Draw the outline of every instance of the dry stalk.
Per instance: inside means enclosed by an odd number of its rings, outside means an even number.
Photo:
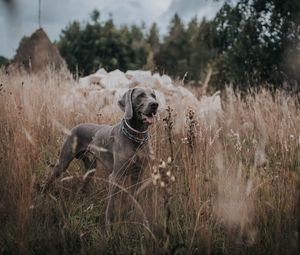
[[[187,140],[188,146],[190,150],[191,153],[194,153],[195,149],[196,141],[197,127],[198,123],[195,117],[195,113],[191,108],[186,115],[187,133]]]
[[[171,157],[169,157],[166,164],[166,162],[160,159],[160,163],[157,168],[157,166],[153,166],[153,171],[152,176],[153,184],[158,187],[161,188],[164,202],[165,219],[164,224],[164,236],[165,238],[164,243],[164,247],[163,247],[167,254],[172,250],[171,243],[170,238],[171,240],[171,220],[170,222],[171,216],[171,209],[172,187],[172,183],[175,182],[175,177],[173,174],[173,163]]]
[[[167,109],[166,108],[167,115],[163,120],[165,123],[165,127],[167,134],[168,139],[170,148],[170,153],[172,161],[174,159],[174,155],[173,140],[172,131],[174,123],[174,118],[172,114],[173,112],[173,110],[169,105]]]

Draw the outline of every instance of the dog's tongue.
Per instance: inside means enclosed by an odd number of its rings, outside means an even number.
[[[143,114],[143,118],[144,122],[145,122],[150,125],[154,123],[154,116],[152,115],[153,116],[148,116]]]

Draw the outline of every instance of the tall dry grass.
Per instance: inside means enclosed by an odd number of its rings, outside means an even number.
[[[35,74],[1,71],[0,76],[0,164],[1,168],[0,177],[0,252],[6,254],[55,254],[59,253],[106,254],[291,254],[297,254],[297,185],[299,170],[300,120],[298,99],[281,91],[272,94],[264,89],[243,98],[228,88],[223,94],[223,111],[216,126],[207,126],[191,111],[186,114],[186,119],[178,119],[175,112],[170,109],[152,129],[151,144],[155,153],[156,161],[143,177],[144,188],[136,201],[123,191],[117,212],[120,216],[112,232],[106,233],[104,226],[104,218],[107,199],[107,172],[100,168],[86,194],[77,192],[83,175],[81,162],[74,162],[62,180],[57,180],[55,186],[48,195],[41,195],[40,188],[50,170],[50,166],[57,158],[66,130],[81,122],[114,123],[121,117],[121,112],[105,115],[93,105],[83,110],[75,102],[72,108],[64,111],[61,99],[76,82],[66,72],[56,73],[49,69],[43,73]],[[185,123],[182,132],[175,134],[172,129],[175,122]],[[175,175],[175,182],[162,179]],[[152,176],[156,176],[155,185],[150,182]]]

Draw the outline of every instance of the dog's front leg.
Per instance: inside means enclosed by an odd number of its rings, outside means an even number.
[[[115,184],[116,178],[114,177],[114,173],[111,173],[109,176],[109,185],[108,198],[108,202],[106,210],[106,225],[109,226],[110,226],[111,222],[112,222],[114,217],[113,218],[114,204],[114,197],[117,190]]]
[[[141,183],[142,169],[138,167],[139,168],[134,168],[130,177],[131,178],[131,182],[132,194],[135,196],[137,196],[139,191],[140,186],[141,188]]]
[[[109,176],[109,184],[108,199],[108,203],[106,211],[106,225],[110,225],[114,219],[115,217],[115,204],[116,196],[119,190],[120,181],[122,178],[124,174],[124,172],[123,172],[126,168],[124,163],[119,163],[123,161],[119,161],[118,163],[114,165],[114,169],[112,173]]]

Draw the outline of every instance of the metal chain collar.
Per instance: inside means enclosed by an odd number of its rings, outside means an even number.
[[[121,129],[122,131],[125,136],[129,139],[139,144],[142,144],[149,140],[150,136],[147,131],[141,132],[133,128],[127,123],[125,119],[122,120]]]

